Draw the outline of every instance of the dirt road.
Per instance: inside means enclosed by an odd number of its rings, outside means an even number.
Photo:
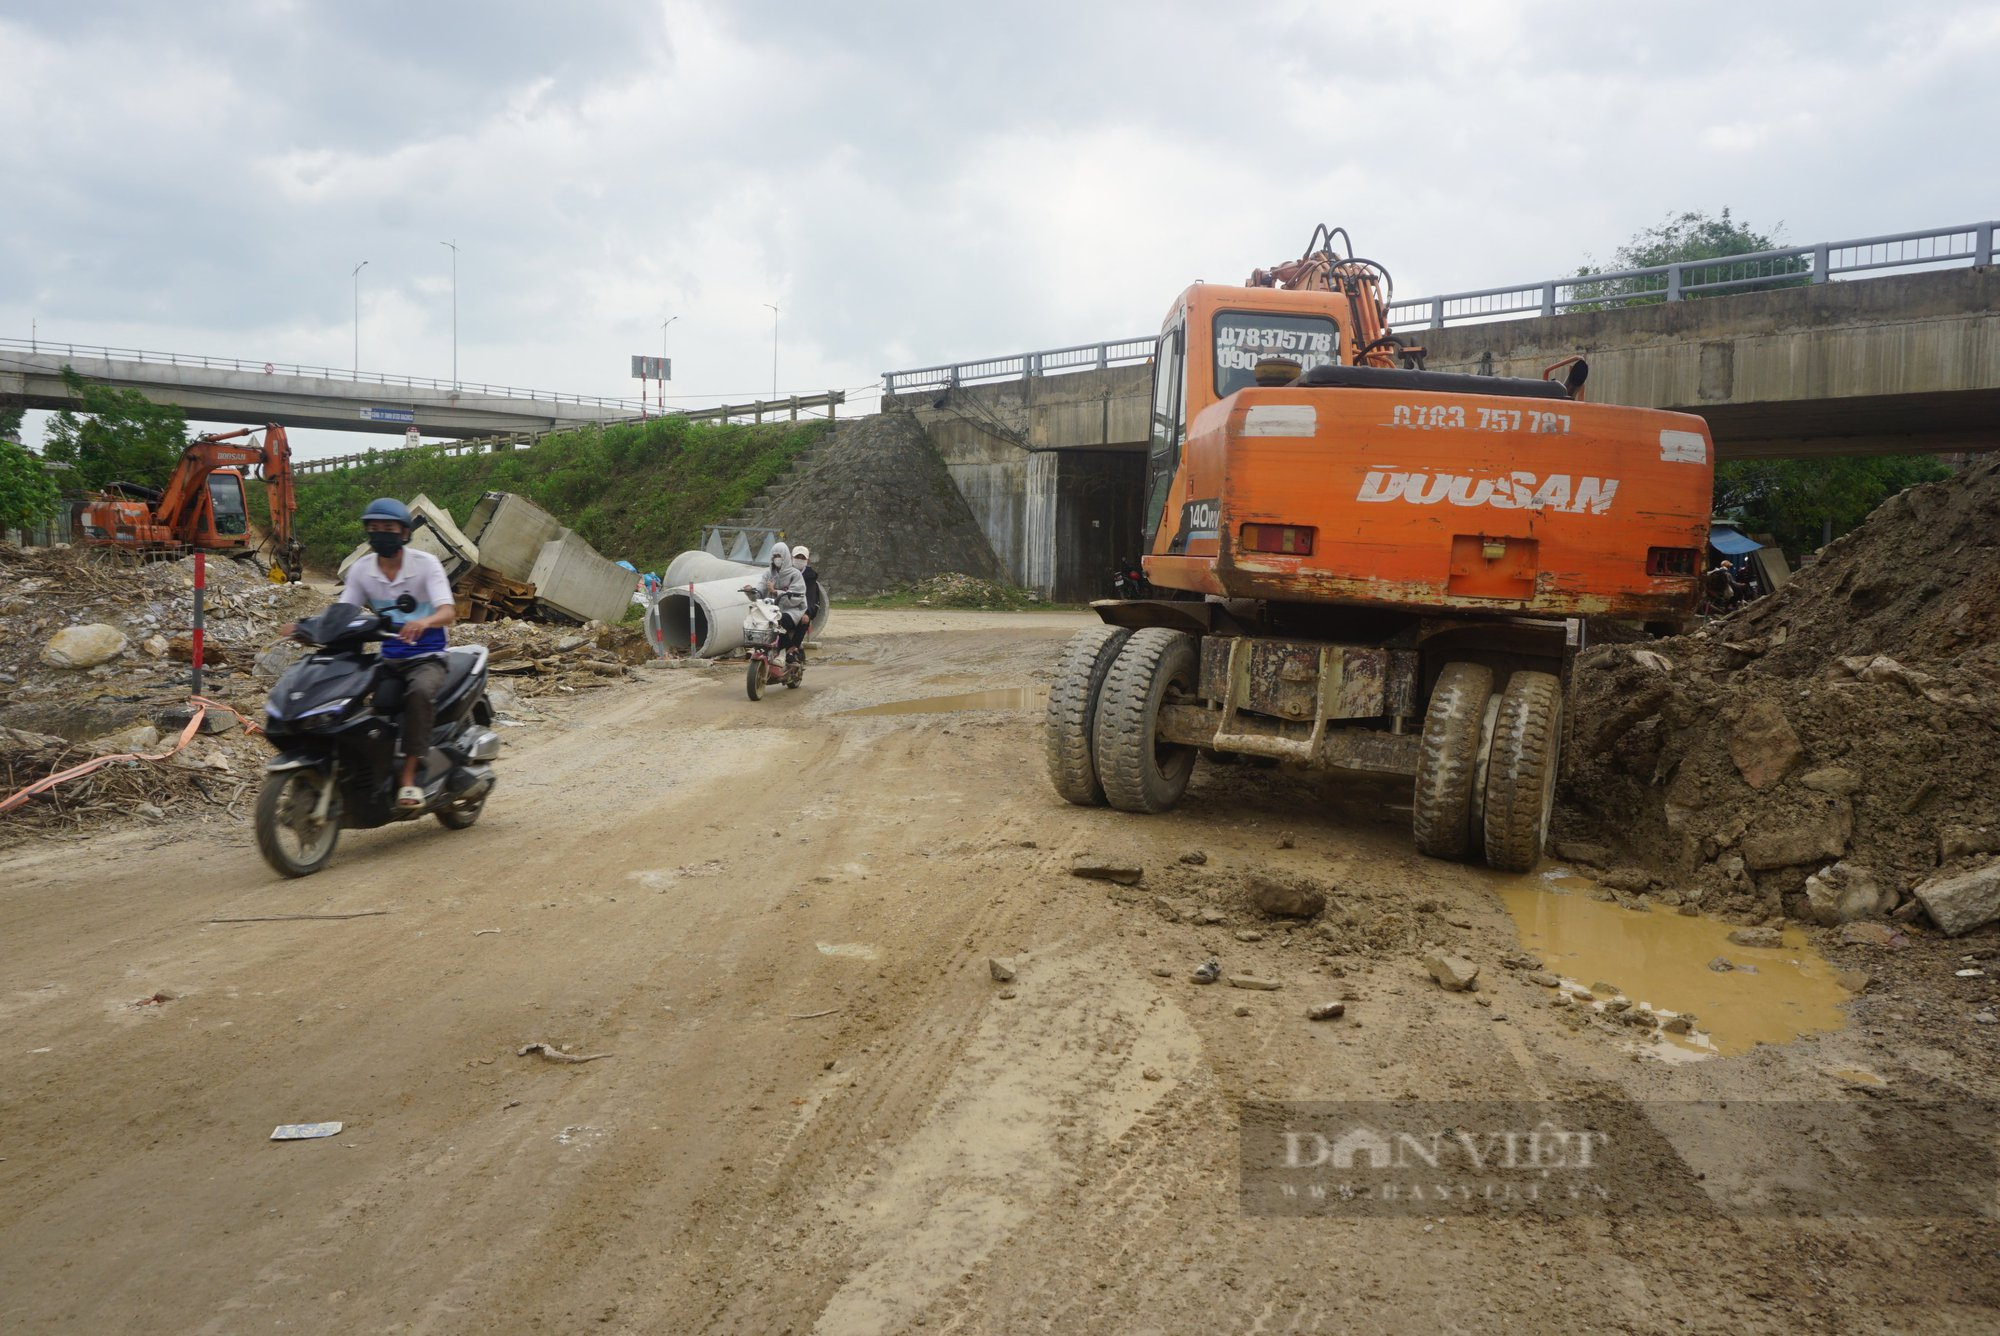
[[[1037,688],[1077,617],[844,613],[806,688],[749,704],[735,669],[648,671],[638,685],[578,695],[511,733],[498,794],[470,833],[425,824],[345,836],[330,871],[299,883],[274,879],[239,824],[16,848],[0,865],[0,1330],[15,1332],[790,1332],[1993,1331],[2000,1292],[1991,1219],[1834,1220],[1689,1210],[1564,1216],[1445,1207],[1402,1218],[1272,1218],[1247,1214],[1238,1190],[1239,1116],[1256,1100],[1810,1101],[1844,1109],[1896,1091],[1993,1095],[1991,1050],[1909,1043],[1885,1020],[1690,1064],[1646,1060],[1504,961],[1523,949],[1493,873],[1418,859],[1393,791],[1292,783],[1269,771],[1205,768],[1181,811],[1151,820],[1065,806],[1048,789],[1033,710],[851,716],[859,706],[1002,687]],[[1255,870],[1320,877],[1340,888],[1348,937],[1252,919],[1232,896]],[[1484,967],[1477,994],[1442,992],[1416,962],[1425,939],[1457,947]],[[1146,873],[1132,888],[1069,876],[1079,853],[1131,856]],[[1277,992],[1192,984],[1187,971],[1207,959],[1284,984]],[[289,1145],[266,1140],[278,1123],[342,1120],[338,1137]],[[609,1057],[578,1065],[516,1054],[534,1041]],[[1737,1148],[1682,1143],[1685,1161],[1726,1170]],[[1346,995],[1347,1018],[1315,1025],[1304,1008]],[[224,923],[217,919],[379,911],[363,918]],[[996,982],[988,958],[1011,959],[1019,977]]]

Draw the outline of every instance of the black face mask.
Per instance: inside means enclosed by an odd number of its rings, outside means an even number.
[[[389,532],[369,531],[366,538],[369,546],[379,557],[393,557],[401,551],[407,540],[401,533]]]

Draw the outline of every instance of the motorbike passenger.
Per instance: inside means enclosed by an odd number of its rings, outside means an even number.
[[[453,594],[439,559],[426,552],[406,547],[415,523],[406,505],[389,497],[372,501],[361,515],[371,551],[351,565],[339,601],[372,609],[396,629],[393,637],[382,641],[383,668],[400,678],[403,761],[398,781],[397,806],[400,810],[421,810],[425,798],[415,781],[420,764],[430,749],[436,700],[446,681],[446,628],[458,617]],[[406,596],[415,603],[406,612],[401,606]]]
[[[811,564],[811,552],[804,544],[794,546],[791,553],[793,564],[800,569],[806,588],[806,609],[808,630],[814,613],[822,607],[822,597],[817,571]]]

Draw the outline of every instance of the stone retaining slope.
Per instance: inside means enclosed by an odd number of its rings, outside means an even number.
[[[804,543],[814,552],[814,566],[825,584],[839,597],[865,596],[884,592],[944,573],[959,572],[1002,583],[1008,577],[930,440],[908,413],[895,412],[841,422],[833,436],[813,449],[792,472],[745,510],[741,523],[780,528],[791,544]]]

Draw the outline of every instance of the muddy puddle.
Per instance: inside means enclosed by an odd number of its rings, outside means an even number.
[[[1041,709],[1046,705],[1046,692],[1035,688],[1015,687],[897,701],[839,712],[846,716],[877,716],[945,713],[964,711],[1019,711]]]
[[[1502,882],[1497,891],[1513,919],[1524,947],[1540,956],[1549,972],[1559,975],[1577,1005],[1594,1005],[1587,993],[1606,982],[1632,1003],[1664,1014],[1693,1016],[1695,1027],[1690,1034],[1664,1034],[1660,1043],[1646,1045],[1664,1058],[1682,1060],[1742,1053],[1759,1043],[1784,1044],[1809,1033],[1839,1029],[1847,1021],[1841,1005],[1851,996],[1836,980],[1834,967],[1803,942],[1796,930],[1786,931],[1782,948],[1754,949],[1728,942],[1732,924],[1660,909],[1642,913],[1592,898],[1595,883],[1561,868]],[[1719,957],[1736,967],[1725,972],[1710,968]]]

